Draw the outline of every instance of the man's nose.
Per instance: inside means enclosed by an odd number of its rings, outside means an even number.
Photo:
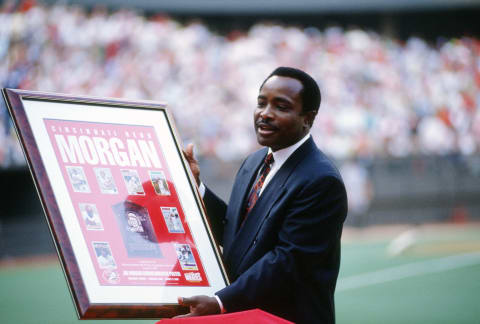
[[[262,110],[260,115],[262,119],[268,119],[273,118],[273,113],[272,106],[269,104]]]

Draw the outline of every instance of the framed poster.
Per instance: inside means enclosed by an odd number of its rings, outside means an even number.
[[[221,259],[220,254],[209,227],[204,209],[188,165],[184,158],[174,124],[164,104],[70,96],[9,89],[3,89],[3,94],[24,150],[69,286],[79,318],[162,318],[188,312],[188,309],[177,304],[177,296],[210,295],[229,284]]]

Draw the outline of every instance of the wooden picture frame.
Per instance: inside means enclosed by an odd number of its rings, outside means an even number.
[[[164,103],[85,97],[11,89],[2,91],[31,171],[79,318],[164,318],[188,312],[188,308],[178,305],[176,296],[211,295],[229,284],[218,247],[211,232],[201,198],[183,153],[173,120]]]

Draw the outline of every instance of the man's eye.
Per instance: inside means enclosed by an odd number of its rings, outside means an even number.
[[[263,102],[258,102],[257,105],[259,107],[264,107],[265,105],[265,103]]]

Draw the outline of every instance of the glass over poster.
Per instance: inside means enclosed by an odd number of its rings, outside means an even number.
[[[18,90],[4,89],[3,93],[27,158],[70,288],[80,318],[153,318],[168,317],[188,311],[177,304],[177,296],[211,295],[228,284],[217,246],[210,231],[204,209],[192,176],[183,155],[173,122],[164,104],[69,96]]]

